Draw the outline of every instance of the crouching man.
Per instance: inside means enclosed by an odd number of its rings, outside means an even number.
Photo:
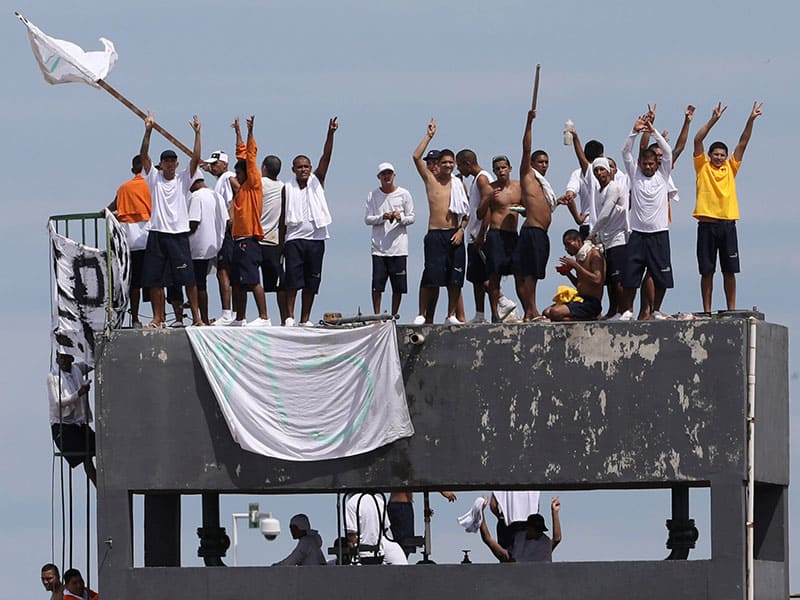
[[[570,229],[565,232],[562,238],[566,252],[571,256],[559,258],[560,265],[557,269],[560,273],[568,278],[577,290],[577,296],[564,303],[554,304],[544,310],[544,316],[553,321],[575,321],[596,320],[602,311],[602,301],[606,267],[604,258],[600,251],[588,240],[585,244],[578,230]]]

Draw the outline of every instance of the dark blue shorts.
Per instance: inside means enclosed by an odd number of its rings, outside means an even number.
[[[466,279],[474,284],[482,284],[488,281],[488,274],[486,269],[485,256],[481,251],[479,251],[476,244],[472,243],[467,246],[467,268]]]
[[[144,260],[145,250],[130,251],[130,288],[141,288],[142,274]]]
[[[64,458],[69,464],[72,469],[84,463],[87,458],[92,458],[95,454],[95,432],[87,424],[65,424],[53,423],[51,427],[52,438],[59,450],[65,454]]]
[[[284,277],[283,268],[281,258],[280,247],[276,245],[259,244],[261,252],[261,266],[262,284],[265,292],[277,292]]]
[[[740,273],[740,265],[736,221],[726,221],[706,222],[702,221],[698,222],[697,239],[697,255],[699,274],[714,274],[718,255],[721,271],[725,273]]]
[[[414,537],[414,516],[413,503],[409,502],[392,502],[390,501],[387,506],[387,512],[389,517],[392,535],[394,541],[400,544],[407,556],[416,550],[416,546],[407,545],[403,545],[401,541]]]
[[[255,286],[260,284],[261,249],[257,237],[249,237],[240,239],[234,240],[234,246],[233,259],[230,266],[230,281],[232,286]]]
[[[615,284],[621,282],[622,277],[627,261],[627,245],[622,245],[613,247],[605,250],[606,268],[606,284]]]
[[[565,305],[569,308],[571,318],[575,320],[595,320],[602,313],[602,304],[600,300],[594,297],[588,296],[582,296],[584,302],[570,302]]]
[[[290,290],[304,289],[315,294],[319,291],[325,246],[324,240],[295,239],[286,242],[284,251],[285,267],[285,289]]]
[[[639,288],[646,268],[653,278],[655,287],[659,289],[669,289],[674,286],[672,273],[669,235],[669,231],[663,231],[648,233],[632,231],[627,244],[627,259],[626,266],[623,270],[622,285],[626,288]]]
[[[546,231],[538,227],[523,226],[520,232],[513,258],[516,275],[524,277],[531,276],[539,280],[545,278],[547,263],[549,259],[550,249],[549,237]]]
[[[424,268],[421,286],[427,288],[433,288],[451,286],[462,287],[464,282],[466,261],[466,253],[464,244],[454,245],[450,241],[452,236],[456,233],[457,228],[443,230],[439,229],[429,230],[424,239]]]
[[[501,275],[499,276],[514,274],[514,266],[513,259],[519,235],[514,231],[508,231],[496,229],[490,229],[486,235],[486,240],[484,246],[484,251],[486,258],[486,271],[490,276]]]
[[[372,291],[384,292],[387,280],[390,279],[393,293],[405,294],[407,291],[407,256],[382,256],[372,255]]]
[[[188,233],[168,233],[150,230],[143,263],[142,282],[142,287],[189,286],[194,286],[195,282],[188,236]]]
[[[224,235],[223,242],[217,257],[217,268],[220,269],[229,270],[231,266],[233,259],[234,242],[230,230],[227,230]]]

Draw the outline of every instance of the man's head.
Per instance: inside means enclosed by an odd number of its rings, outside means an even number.
[[[262,176],[276,181],[281,171],[282,165],[280,158],[274,155],[267,155],[262,162]]]
[[[174,178],[179,164],[177,154],[172,150],[166,150],[161,153],[160,158],[159,165],[161,172],[165,179],[170,180]]]
[[[509,158],[504,155],[499,155],[492,158],[492,170],[499,182],[504,183],[508,181],[511,171],[511,166]]]
[[[653,150],[647,149],[640,153],[638,163],[639,168],[646,177],[652,177],[656,172],[658,168],[658,158],[656,154]]]
[[[438,161],[441,153],[437,150],[429,150],[423,159],[424,160],[429,171],[431,171],[435,176],[438,172]]]
[[[592,171],[600,184],[601,188],[605,188],[609,184],[612,179],[612,174],[609,162],[605,157],[597,157],[592,163]]]
[[[51,563],[46,563],[41,570],[41,580],[45,590],[50,592],[57,591],[60,587],[60,575],[58,567]]]
[[[244,184],[247,180],[247,163],[245,159],[238,159],[234,167],[235,176],[239,184]]]
[[[537,539],[542,536],[544,532],[549,531],[545,524],[543,516],[537,512],[536,514],[532,514],[527,517],[526,524],[527,533],[526,537],[530,539]],[[580,238],[579,234],[577,238]]]
[[[131,172],[135,175],[141,173],[143,169],[141,155],[137,155],[132,158],[132,165]]]
[[[298,183],[302,184],[306,184],[311,175],[312,171],[312,166],[309,157],[302,155],[298,155],[293,159],[292,166],[292,171],[295,175]]]
[[[441,179],[451,176],[455,167],[455,156],[452,150],[448,149],[444,149],[440,151],[438,162],[438,168],[439,170],[437,176]]]
[[[591,162],[596,158],[603,155],[604,151],[604,147],[602,143],[596,140],[589,140],[584,147],[584,153],[587,160]]]
[[[532,168],[538,172],[544,177],[549,167],[549,157],[547,153],[543,150],[537,150],[532,153],[531,158],[531,164]]]
[[[63,353],[58,353],[56,357],[56,361],[60,369],[64,371],[70,371],[74,360],[73,356]]]
[[[456,162],[459,173],[464,176],[476,175],[478,171],[478,163],[476,153],[469,149],[461,149],[456,155]]]
[[[64,587],[71,593],[78,596],[82,596],[85,590],[85,584],[81,573],[76,569],[71,568],[64,572]]]
[[[656,155],[658,167],[659,165],[660,167],[663,159],[663,151],[657,143],[653,143],[648,146],[648,149],[653,151]]]
[[[728,157],[728,149],[727,145],[720,141],[716,141],[711,144],[708,151],[709,161],[713,167],[720,168],[724,164]]]
[[[194,192],[202,188],[206,187],[204,178],[200,175],[197,175],[195,179],[192,183],[190,187],[190,192]]]
[[[377,177],[380,182],[382,191],[391,191],[394,185],[395,174],[395,170],[392,164],[387,162],[383,162],[378,165]]]
[[[571,256],[576,256],[583,244],[583,240],[579,231],[575,229],[570,229],[565,231],[562,237],[562,241],[566,252]],[[542,525],[544,525],[541,515],[530,515],[528,518],[529,525],[531,517],[537,517],[542,520]],[[542,531],[547,531],[545,527]]]
[[[616,162],[613,158],[609,157],[607,157],[611,170],[612,179],[616,177],[618,170]]]
[[[307,515],[301,513],[293,516],[290,521],[290,530],[293,539],[299,539],[305,536],[311,528]]]
[[[227,154],[220,150],[213,151],[209,158],[203,161],[207,164],[209,170],[214,176],[218,177],[227,170],[229,161]]]

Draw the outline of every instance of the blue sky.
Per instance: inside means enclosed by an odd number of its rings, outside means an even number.
[[[203,123],[204,154],[218,148],[233,151],[232,118],[255,113],[259,150],[289,159],[300,152],[319,159],[328,118],[338,114],[340,124],[326,186],[333,217],[322,286],[313,319],[330,309],[348,313],[369,307],[369,229],[363,225],[363,205],[380,161],[394,162],[398,184],[408,188],[417,202],[418,223],[411,229],[410,283],[412,291],[400,310],[404,321],[413,318],[427,208],[410,156],[432,115],[440,127],[432,147],[473,148],[486,167],[494,154],[508,154],[517,167],[535,63],[543,64],[534,145],[551,153],[550,182],[561,192],[577,161],[560,140],[564,120],[572,119],[583,139],[598,138],[615,159],[636,116],[654,101],[658,106],[657,126],[677,135],[686,103],[698,106],[692,136],[719,99],[729,107],[709,137],[735,144],[754,100],[764,100],[764,116],[758,120],[737,180],[742,218],[739,228],[743,272],[739,279],[739,307],[758,306],[770,320],[797,330],[792,298],[798,293],[798,257],[792,250],[800,210],[787,183],[794,168],[793,145],[798,138],[796,69],[800,56],[794,25],[799,9],[787,2],[695,3],[604,3],[448,2],[375,3],[366,1],[279,3],[233,0],[224,4],[142,1],[131,11],[117,3],[95,1],[47,3],[21,0],[0,21],[0,61],[6,81],[0,96],[0,163],[6,165],[6,219],[0,225],[5,260],[0,265],[5,290],[0,301],[6,321],[0,376],[11,421],[3,440],[1,515],[4,538],[0,559],[14,574],[5,591],[30,596],[41,592],[37,569],[50,558],[50,444],[44,381],[48,363],[49,292],[46,223],[49,214],[92,211],[108,203],[128,175],[130,157],[139,149],[142,122],[104,92],[79,84],[48,86],[33,61],[23,26],[12,16],[15,8],[49,34],[98,50],[100,35],[115,41],[120,58],[108,81],[185,143],[191,140],[188,120],[197,112]],[[559,560],[663,557],[670,497],[665,493],[595,492],[562,494],[565,541],[556,554]],[[676,287],[667,294],[664,309],[670,312],[699,309],[699,284],[694,255],[692,142],[673,173],[683,200],[674,207],[671,234]],[[453,506],[436,497],[434,557],[441,562],[458,562],[461,548],[474,548],[473,560],[491,561],[477,539],[458,532],[454,519],[468,508],[473,495],[466,494]],[[292,546],[287,536],[270,545],[242,534],[242,560],[254,564],[274,561]],[[333,534],[334,501],[315,498],[306,507],[328,542]],[[701,529],[699,556],[707,555],[708,494],[700,491],[694,498]],[[556,238],[572,221],[561,208],[552,222],[553,264],[560,254]],[[260,501],[287,523],[293,507],[289,499]],[[186,563],[195,564],[192,509],[187,505]],[[223,522],[230,523],[230,512],[246,511],[247,497],[223,501]],[[561,281],[555,275],[540,284],[540,298],[547,298]],[[800,369],[793,353],[789,364],[793,392]],[[718,279],[713,308],[722,308],[721,283]],[[168,146],[154,134],[153,154]],[[800,534],[793,523],[791,541]]]

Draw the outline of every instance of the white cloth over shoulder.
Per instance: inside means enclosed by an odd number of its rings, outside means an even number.
[[[475,533],[479,531],[483,518],[483,514],[482,509],[486,499],[480,495],[474,502],[470,510],[458,518],[459,524],[464,528],[467,533]]]
[[[312,174],[309,178],[306,187],[301,189],[298,184],[296,178],[292,178],[285,184],[286,208],[286,225],[298,225],[309,219],[316,228],[322,228],[332,224],[332,219],[327,204],[323,187],[316,175]]]
[[[544,196],[548,203],[552,212],[554,212],[557,207],[557,197],[552,187],[544,176],[535,169],[531,170],[539,182],[542,188]]]
[[[99,38],[104,47],[104,51],[94,51],[86,52],[77,45],[71,42],[50,37],[17,12],[16,14],[21,22],[27,27],[30,44],[36,61],[46,81],[51,84],[57,84],[73,82],[83,82],[98,88],[96,81],[106,77],[117,60],[117,55],[113,42],[104,38]]]
[[[390,322],[355,329],[335,330],[308,328],[188,328],[187,332],[195,353],[207,376],[234,439],[244,449],[261,455],[292,461],[326,460],[362,454],[414,433],[407,406],[394,323]]]
[[[540,492],[536,491],[492,491],[507,525],[513,523],[526,521],[529,515],[539,513]]]
[[[463,183],[457,176],[451,176],[451,192],[448,210],[460,218],[469,214],[470,207],[465,188]]]

